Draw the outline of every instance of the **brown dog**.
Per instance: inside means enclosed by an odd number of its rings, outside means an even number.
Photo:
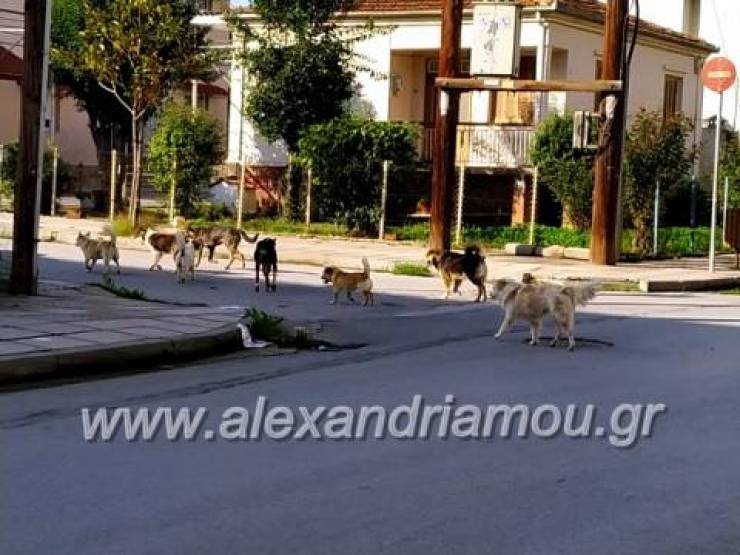
[[[487,265],[479,247],[475,246],[468,246],[463,253],[449,251],[429,250],[426,257],[428,265],[432,265],[440,273],[445,289],[445,298],[449,298],[450,292],[459,293],[459,288],[466,276],[478,289],[478,294],[476,298],[476,302],[486,301],[486,291],[485,282],[487,275]]]
[[[350,302],[355,303],[352,293],[357,290],[361,292],[364,299],[363,306],[374,305],[374,298],[372,290],[373,283],[370,277],[370,268],[367,258],[362,258],[363,272],[345,272],[334,266],[325,267],[322,273],[322,280],[326,283],[332,283],[333,297],[329,304],[336,304],[339,294],[344,290]]]
[[[209,252],[208,257],[208,262],[213,262],[214,254],[216,247],[223,244],[228,250],[230,254],[230,259],[225,269],[229,270],[231,266],[237,257],[241,258],[243,270],[246,266],[246,260],[244,256],[238,248],[242,240],[248,243],[256,243],[259,237],[258,233],[254,237],[250,237],[242,230],[237,228],[221,227],[197,228],[188,227],[188,232],[194,243],[198,251],[198,258],[196,266],[200,266],[203,253],[203,248],[207,248]]]

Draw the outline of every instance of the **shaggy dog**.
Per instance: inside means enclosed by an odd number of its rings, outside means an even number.
[[[459,287],[466,276],[477,288],[478,292],[476,302],[486,301],[486,291],[485,282],[487,275],[487,265],[479,247],[475,246],[468,246],[463,253],[448,251],[442,251],[433,249],[428,251],[426,256],[427,264],[434,266],[442,278],[445,289],[445,298],[449,298],[450,292],[459,293]]]
[[[177,279],[179,283],[184,283],[187,276],[191,281],[195,279],[195,249],[193,244],[182,232],[176,234],[177,249],[174,255]]]
[[[278,260],[276,246],[276,240],[271,238],[265,238],[258,242],[254,254],[256,281],[255,291],[259,291],[260,285],[260,271],[263,273],[267,290],[276,291],[276,283],[278,267]],[[270,274],[272,274],[272,284],[270,280]]]
[[[333,297],[329,304],[336,304],[339,295],[343,290],[350,302],[355,303],[352,293],[358,289],[362,294],[364,299],[363,306],[370,304],[374,304],[374,297],[372,291],[373,283],[370,277],[370,267],[367,258],[362,258],[363,272],[345,272],[334,266],[325,267],[322,273],[322,280],[326,283],[332,283]]]
[[[237,257],[241,258],[243,270],[246,266],[246,260],[244,256],[238,248],[242,240],[248,243],[255,243],[259,237],[259,233],[250,238],[242,229],[223,227],[196,228],[189,227],[188,231],[197,247],[198,253],[198,258],[196,266],[200,265],[203,253],[203,248],[207,248],[209,252],[208,257],[208,262],[213,262],[213,259],[216,247],[223,244],[229,251],[230,255],[230,259],[225,269],[229,270],[231,266]]]
[[[578,305],[584,306],[597,295],[598,285],[593,283],[568,285],[544,284],[532,282],[529,275],[528,283],[521,283],[510,280],[497,280],[491,295],[504,308],[505,316],[495,336],[498,340],[508,330],[515,321],[522,320],[529,323],[531,336],[530,345],[538,344],[542,322],[546,314],[551,313],[554,317],[556,333],[549,346],[556,347],[562,334],[568,338],[568,350],[573,351],[575,347],[574,329],[575,323],[575,310]]]
[[[76,240],[76,244],[83,252],[85,268],[91,273],[98,260],[102,259],[104,261],[106,274],[110,271],[110,261],[113,260],[117,267],[117,273],[120,274],[119,256],[119,252],[116,245],[116,235],[110,226],[106,225],[102,230],[101,235],[108,235],[111,240],[95,239],[90,238],[90,232],[83,234],[78,232]]]

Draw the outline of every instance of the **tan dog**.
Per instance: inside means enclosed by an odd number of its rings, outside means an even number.
[[[542,322],[546,314],[551,313],[554,317],[556,333],[549,346],[556,347],[561,335],[566,335],[568,339],[568,348],[571,352],[575,347],[574,329],[575,323],[575,310],[578,305],[585,305],[596,296],[598,287],[595,283],[562,286],[554,284],[540,284],[531,282],[531,276],[524,278],[530,283],[521,283],[510,280],[497,280],[491,295],[504,309],[505,315],[500,327],[495,336],[498,339],[508,330],[515,321],[523,320],[529,323],[531,336],[530,345],[538,344]]]
[[[325,283],[332,283],[333,297],[329,304],[336,304],[339,294],[344,291],[351,303],[355,302],[352,294],[355,290],[359,290],[362,294],[364,299],[363,306],[370,304],[374,305],[374,298],[372,290],[373,283],[370,277],[370,268],[367,258],[362,258],[363,272],[345,272],[334,266],[325,267],[322,273],[322,278]]]
[[[85,234],[79,233],[76,239],[76,244],[83,252],[85,268],[91,273],[98,260],[102,259],[104,261],[106,274],[110,271],[110,261],[113,260],[117,267],[117,273],[120,274],[119,256],[119,252],[116,245],[116,235],[110,226],[106,225],[100,234],[110,236],[110,240],[98,239],[92,239],[89,232]]]
[[[187,276],[191,281],[195,280],[195,248],[192,242],[187,238],[183,232],[179,232],[174,236],[176,237],[177,249],[174,256],[177,279],[179,283],[184,284]]]
[[[427,252],[427,264],[432,266],[440,273],[445,289],[445,299],[449,298],[450,292],[459,293],[459,288],[466,276],[478,289],[477,302],[486,301],[485,281],[487,277],[487,267],[485,259],[478,246],[467,246],[464,253],[448,251],[443,251],[432,249]]]

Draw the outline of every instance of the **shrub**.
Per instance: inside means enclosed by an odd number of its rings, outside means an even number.
[[[391,272],[392,274],[397,275],[421,277],[428,277],[432,275],[428,267],[424,264],[412,262],[400,262],[393,265]]]
[[[592,212],[593,168],[593,156],[585,152],[573,150],[572,144],[573,124],[573,116],[553,114],[544,120],[539,126],[535,135],[532,151],[532,160],[539,170],[540,181],[550,190],[565,209],[569,219],[577,229],[586,229],[590,227]]]
[[[380,194],[383,161],[388,160],[393,164],[392,179],[404,179],[405,172],[411,169],[416,158],[416,129],[409,124],[364,120],[353,118],[340,118],[327,123],[312,126],[303,136],[299,143],[301,161],[313,169],[313,197],[319,221],[336,221],[352,230],[369,233],[374,231],[380,216]]]
[[[203,197],[212,175],[212,167],[220,161],[222,156],[221,137],[217,121],[205,111],[192,109],[175,103],[169,103],[163,110],[148,146],[148,164],[153,176],[155,187],[163,194],[168,195],[174,181],[175,185],[175,205],[178,212],[187,217],[193,215],[198,202]]]
[[[721,170],[720,174],[723,182],[725,178],[729,178],[729,185],[728,206],[733,207],[740,207],[740,140],[736,134],[732,134],[728,139],[723,149],[721,160]],[[721,191],[723,196],[724,192],[724,188],[722,183]]]
[[[19,143],[15,140],[3,145],[3,162],[0,168],[0,200],[6,200],[12,204],[14,193],[14,186],[17,175],[17,166]],[[47,148],[44,153],[42,187],[43,194],[42,197],[43,204],[41,209],[46,210],[50,202],[53,173],[53,149]],[[69,177],[68,166],[61,158],[58,160],[57,175],[57,191],[60,192]]]

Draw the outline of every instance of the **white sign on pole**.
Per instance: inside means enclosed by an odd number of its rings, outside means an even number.
[[[482,2],[474,3],[473,20],[473,42],[471,56],[471,73],[476,76],[483,76],[516,77],[519,73],[520,27],[521,29],[520,8],[516,3],[498,1],[500,2]]]

